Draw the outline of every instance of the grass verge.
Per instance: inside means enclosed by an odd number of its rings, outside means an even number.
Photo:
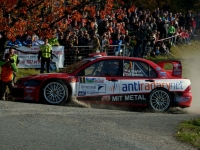
[[[178,131],[175,136],[180,140],[180,141],[189,143],[190,144],[195,147],[198,147],[200,150],[200,118],[196,118],[191,120],[181,122],[179,126],[177,127],[178,129]]]

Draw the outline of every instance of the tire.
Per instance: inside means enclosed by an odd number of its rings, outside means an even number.
[[[46,102],[50,104],[57,105],[63,104],[68,98],[68,89],[66,85],[62,82],[58,80],[54,80],[52,81],[47,83],[43,88],[42,95]]]
[[[172,97],[170,93],[168,93],[170,92],[164,89],[156,89],[154,90],[150,93],[149,98],[148,105],[150,110],[157,112],[162,112],[166,111],[170,108],[172,101]]]

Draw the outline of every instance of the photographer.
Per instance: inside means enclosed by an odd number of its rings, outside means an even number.
[[[12,83],[13,77],[13,73],[18,71],[18,70],[15,64],[13,59],[10,59],[10,57],[9,53],[6,53],[5,56],[5,60],[0,61],[1,73],[1,83],[0,98],[1,100],[5,100],[5,96],[6,88],[7,85],[10,91],[12,97],[13,91],[13,81]]]

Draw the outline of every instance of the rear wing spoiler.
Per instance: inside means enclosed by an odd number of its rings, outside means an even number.
[[[182,65],[180,61],[173,60],[171,61],[165,61],[157,63],[158,66],[160,67],[172,76],[182,78]],[[172,69],[170,70],[166,70],[164,69],[165,65],[166,64],[172,64]]]

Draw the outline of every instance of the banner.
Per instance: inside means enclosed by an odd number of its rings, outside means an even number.
[[[38,54],[25,54],[28,53],[37,53],[39,50],[39,46],[34,46],[28,47],[23,46],[16,48],[20,50],[20,51],[15,50],[15,52],[18,56],[19,60],[18,68],[40,68],[41,66],[41,60],[38,60]],[[53,46],[52,49],[52,53],[58,58],[54,57],[53,56],[52,62],[55,62],[58,68],[63,68],[64,64],[64,46]],[[8,49],[6,49],[5,52],[6,54],[8,51]],[[22,53],[25,52],[27,53]]]

